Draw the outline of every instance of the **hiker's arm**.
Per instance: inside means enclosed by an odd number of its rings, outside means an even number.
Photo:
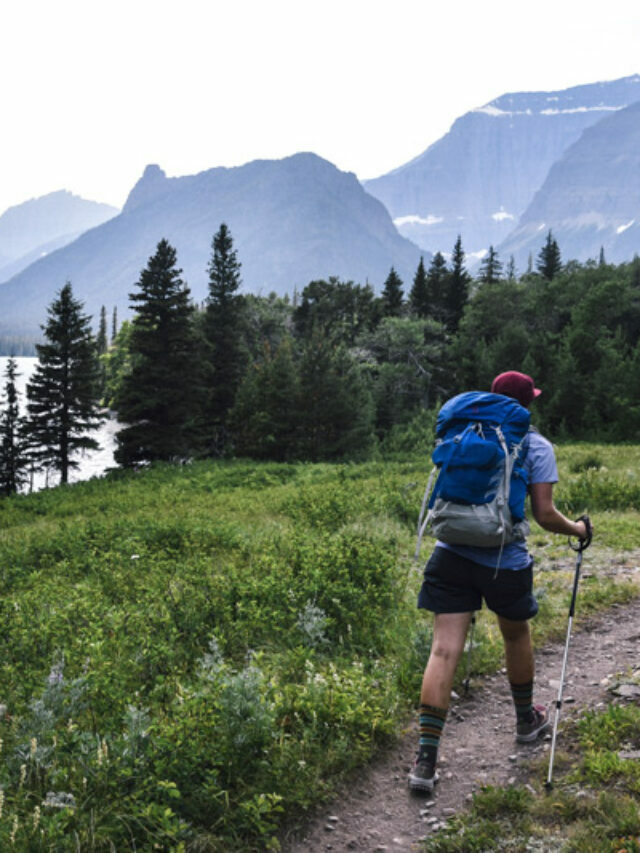
[[[547,531],[583,539],[587,539],[587,531],[585,523],[581,521],[574,522],[570,520],[557,510],[553,501],[553,483],[535,483],[530,486],[531,507],[533,515],[538,524]]]

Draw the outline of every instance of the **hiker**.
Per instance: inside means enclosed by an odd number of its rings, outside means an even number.
[[[537,614],[538,604],[533,594],[532,575],[533,560],[527,549],[525,539],[504,543],[500,548],[446,544],[438,539],[434,550],[424,569],[424,579],[418,597],[418,607],[435,613],[431,653],[424,673],[420,701],[420,737],[417,758],[409,776],[409,788],[415,791],[431,792],[438,779],[436,768],[438,749],[449,705],[455,671],[463,651],[473,613],[481,608],[483,598],[489,609],[495,612],[504,641],[507,672],[516,713],[516,740],[521,743],[532,742],[549,727],[548,708],[533,703],[534,659],[528,620]],[[555,456],[551,443],[531,428],[526,434],[524,457],[521,464],[528,477],[528,487],[533,515],[538,524],[547,531],[585,540],[591,531],[588,519],[573,522],[557,510],[553,501],[553,486],[558,480]],[[491,393],[514,399],[526,410],[541,393],[530,376],[516,371],[509,371],[496,376],[491,386]]]

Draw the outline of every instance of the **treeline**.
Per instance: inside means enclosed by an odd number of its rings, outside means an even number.
[[[212,242],[208,296],[204,305],[196,306],[182,277],[174,247],[162,239],[131,294],[132,318],[118,328],[114,313],[109,343],[104,308],[96,336],[67,282],[50,307],[36,371],[27,389],[27,408],[22,416],[15,391],[15,362],[10,362],[5,379],[5,406],[0,419],[0,489],[6,493],[16,489],[33,466],[55,468],[64,483],[79,451],[96,446],[89,433],[99,425],[104,407],[114,410],[123,426],[117,436],[116,462],[125,467],[156,461],[230,455],[279,460],[332,460],[367,457],[373,453],[426,449],[432,441],[433,414],[444,399],[465,389],[486,389],[496,373],[516,368],[532,375],[544,394],[536,404],[534,421],[553,437],[637,440],[640,436],[640,258],[618,266],[608,265],[602,252],[598,261],[562,263],[560,250],[550,231],[534,264],[518,278],[512,259],[506,269],[491,246],[474,280],[466,271],[464,252],[459,238],[448,261],[438,252],[427,267],[421,259],[411,283],[404,283],[392,268],[378,297],[370,286],[332,279],[311,282],[295,297],[241,295],[241,268],[229,229],[222,223]]]

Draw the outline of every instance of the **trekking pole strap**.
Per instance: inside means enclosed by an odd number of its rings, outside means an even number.
[[[575,551],[581,552],[587,549],[591,543],[592,539],[592,525],[589,516],[585,514],[579,517],[576,521],[581,521],[585,524],[586,532],[586,537],[583,539],[579,539],[577,545],[574,544],[570,538],[569,541],[570,547]]]

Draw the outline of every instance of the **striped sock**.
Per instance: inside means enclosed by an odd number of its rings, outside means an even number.
[[[517,716],[517,721],[530,722],[533,716],[533,706],[532,702],[533,694],[533,680],[523,684],[515,684],[510,681],[510,686]]]
[[[419,721],[420,732],[419,743],[419,750],[420,758],[425,758],[435,765],[437,759],[437,755],[439,744],[448,710],[424,704],[420,704]]]

